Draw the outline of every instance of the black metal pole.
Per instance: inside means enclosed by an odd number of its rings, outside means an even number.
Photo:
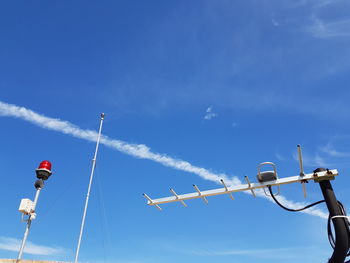
[[[348,227],[346,222],[344,218],[338,217],[340,218],[333,218],[333,222],[335,233],[335,246],[334,251],[331,258],[329,259],[328,263],[344,263],[349,247],[348,232]],[[331,217],[340,215],[343,215],[340,207],[335,195],[331,184],[329,180],[324,180],[319,182],[325,201]]]

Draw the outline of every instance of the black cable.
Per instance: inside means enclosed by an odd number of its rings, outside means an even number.
[[[319,204],[325,202],[325,200],[322,200],[308,205],[302,208],[298,209],[294,209],[288,208],[284,206],[277,200],[272,192],[272,190],[271,186],[268,186],[269,191],[271,196],[273,199],[279,206],[288,211],[295,212],[303,211],[304,210]]]
[[[325,202],[325,200],[321,200],[317,202],[310,204],[302,208],[298,209],[294,209],[288,208],[282,205],[276,198],[272,191],[272,187],[270,186],[268,186],[269,191],[271,196],[276,203],[277,204],[282,208],[288,211],[295,212],[303,211],[304,210],[319,204]],[[335,247],[335,241],[331,228],[331,216],[329,215],[327,224],[328,236],[329,241],[332,248],[334,249]],[[340,201],[338,201],[341,211],[343,216],[346,216],[346,212],[344,207]],[[346,221],[348,226],[348,236],[350,237],[350,231],[349,229],[350,223],[347,219]],[[347,254],[346,257],[350,256],[350,238],[349,239],[349,246],[348,244],[349,250]],[[349,261],[343,263],[350,263],[350,259]]]
[[[328,238],[331,246],[332,246],[333,250],[335,247],[335,240],[332,232],[331,225],[331,217],[329,214],[327,225]],[[338,202],[339,206],[341,210],[343,216],[347,216],[346,211],[343,205],[339,200]],[[349,220],[345,219],[344,219],[348,226],[348,236],[350,237],[350,232],[349,228],[350,224]],[[350,238],[349,239],[349,245],[348,243],[349,250],[346,256],[346,257],[350,256]],[[344,263],[350,263],[350,261],[348,261]]]

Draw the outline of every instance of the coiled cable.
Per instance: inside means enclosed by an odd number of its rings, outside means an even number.
[[[276,203],[278,205],[282,208],[288,211],[293,212],[299,212],[314,206],[322,203],[326,201],[325,200],[321,200],[298,209],[293,209],[286,207],[279,202],[276,198],[272,191],[272,187],[268,186],[269,191],[271,196]],[[347,254],[346,257],[350,256],[350,229],[349,231],[350,224],[349,220],[347,218],[346,211],[344,207],[340,201],[338,201],[340,208],[346,224],[347,224],[348,237],[349,243],[348,245],[349,249]],[[332,234],[331,223],[332,219],[330,215],[329,214],[327,225],[328,238],[331,246],[334,250],[335,246],[335,241],[333,233]],[[350,263],[350,260],[347,261],[343,263]]]

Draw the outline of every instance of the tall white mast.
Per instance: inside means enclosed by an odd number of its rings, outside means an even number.
[[[105,115],[104,113],[101,113],[100,125],[99,130],[96,146],[94,157],[92,160],[92,167],[91,171],[89,184],[87,193],[86,198],[84,210],[82,220],[80,231],[77,248],[76,251],[75,258],[74,262],[77,263],[78,261],[79,254],[82,236],[84,227],[86,214],[88,205],[91,188],[95,168],[96,164],[96,160],[99,146],[102,129],[103,122]]]

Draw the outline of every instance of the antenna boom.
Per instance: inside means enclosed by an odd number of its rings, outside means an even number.
[[[205,197],[245,191],[251,191],[255,189],[259,189],[270,186],[276,186],[293,183],[299,182],[303,182],[311,180],[319,180],[328,178],[333,177],[338,175],[338,171],[336,169],[324,171],[316,173],[305,174],[302,176],[295,176],[283,178],[279,178],[275,180],[260,183],[256,183],[244,184],[237,186],[226,187],[203,191],[191,193],[174,196],[167,197],[149,200],[148,200],[147,204],[152,206],[153,205],[159,206],[157,205],[173,202],[179,202],[191,199],[201,198],[203,199]]]

